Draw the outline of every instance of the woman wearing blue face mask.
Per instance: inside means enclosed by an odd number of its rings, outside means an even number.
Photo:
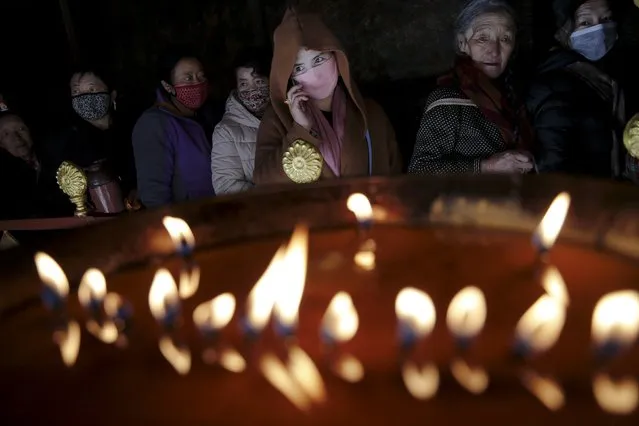
[[[628,155],[623,145],[622,137],[623,129],[629,117],[625,109],[624,94],[619,82],[611,75],[608,57],[617,40],[617,25],[613,18],[609,2],[605,0],[553,0],[553,8],[557,28],[555,38],[559,45],[551,51],[549,56],[541,65],[530,89],[527,104],[536,131],[537,141],[535,156],[539,172],[561,172],[605,178],[636,180],[636,160]]]

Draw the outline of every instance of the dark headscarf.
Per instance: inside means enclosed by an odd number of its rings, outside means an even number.
[[[567,23],[572,21],[574,16],[575,11],[584,3],[588,0],[554,0],[552,4],[552,10],[554,14],[555,23],[555,27],[558,29],[562,28]]]

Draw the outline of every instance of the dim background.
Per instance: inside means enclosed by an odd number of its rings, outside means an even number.
[[[288,3],[283,0],[2,0],[0,8],[2,35],[0,67],[0,91],[11,106],[25,116],[36,136],[56,127],[70,111],[68,81],[71,64],[80,58],[108,63],[116,73],[120,105],[131,116],[138,115],[153,102],[154,66],[158,53],[171,43],[189,43],[199,52],[206,65],[216,99],[222,103],[233,84],[233,73],[230,66],[235,53],[243,46],[258,44],[268,45]],[[414,137],[414,116],[419,114],[419,99],[427,95],[434,77],[450,66],[453,58],[451,26],[462,0],[301,0],[296,2],[301,9],[319,12],[345,45],[355,74],[364,92],[380,101],[390,115],[400,139]],[[513,4],[519,12],[522,29],[517,63],[522,70],[531,70],[530,63],[548,48],[553,23],[548,0],[513,0]],[[639,10],[631,0],[617,2],[622,10],[622,37],[629,51],[639,52]],[[626,63],[637,62],[635,56]]]

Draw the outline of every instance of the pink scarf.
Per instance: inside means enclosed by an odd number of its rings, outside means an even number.
[[[319,132],[320,150],[325,162],[331,170],[336,176],[340,176],[341,166],[341,153],[344,134],[346,110],[346,96],[339,84],[335,89],[332,101],[332,126],[325,117],[321,110],[312,102],[306,103],[310,108],[311,115],[315,125],[314,128]]]

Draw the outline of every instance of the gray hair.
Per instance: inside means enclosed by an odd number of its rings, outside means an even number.
[[[455,46],[455,50],[457,54],[461,54],[458,41],[458,36],[465,34],[472,24],[475,19],[480,16],[489,13],[505,14],[511,17],[516,28],[517,26],[517,15],[515,11],[508,1],[504,0],[469,0],[465,5],[458,15],[454,24]]]

